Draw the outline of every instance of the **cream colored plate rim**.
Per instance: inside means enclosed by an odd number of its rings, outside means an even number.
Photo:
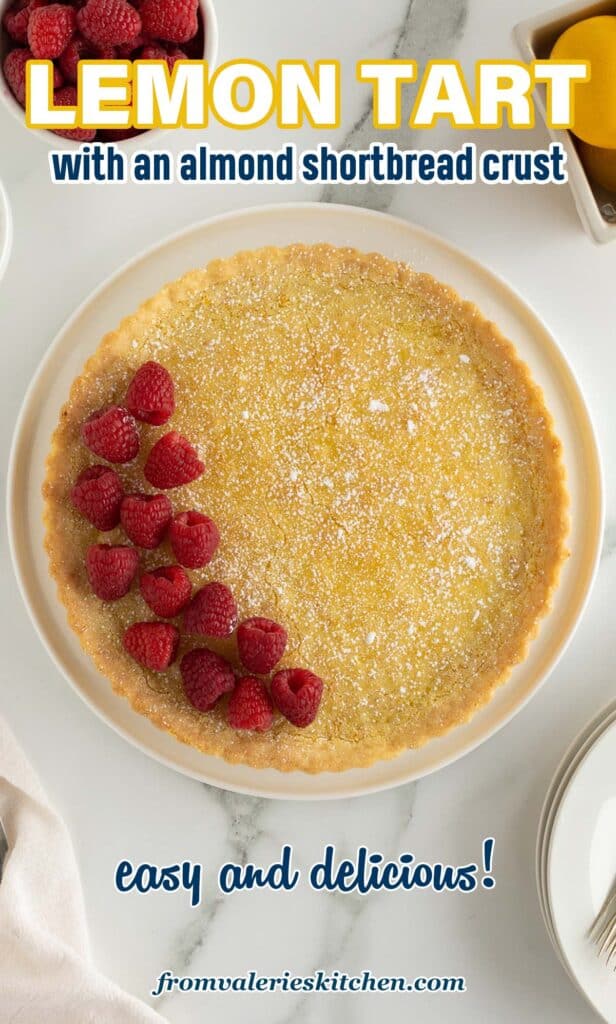
[[[219,216],[184,230],[143,253],[119,269],[82,303],[51,344],[28,390],[16,427],[9,466],[7,513],[12,556],[22,595],[41,639],[58,668],[95,712],[125,738],[163,763],[193,778],[233,791],[279,799],[327,799],[346,798],[390,788],[426,775],[462,757],[496,732],[524,706],[563,655],[585,607],[598,564],[604,516],[603,488],[599,454],[591,417],[572,369],[544,323],[511,287],[477,261],[436,235],[396,217],[354,207],[307,203],[252,208]],[[418,750],[409,750],[392,760],[341,773],[282,773],[229,764],[183,745],[132,710],[95,669],[68,626],[43,556],[42,501],[40,492],[49,440],[72,381],[104,334],[164,284],[192,268],[240,250],[296,242],[347,245],[406,261],[455,287],[462,296],[473,301],[513,342],[544,392],[564,448],[571,505],[570,554],[552,607],[526,659],[473,720]]]

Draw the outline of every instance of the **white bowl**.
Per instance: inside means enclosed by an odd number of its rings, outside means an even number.
[[[550,129],[550,136],[562,145],[567,155],[567,170],[578,213],[586,231],[596,242],[604,243],[616,239],[616,198],[601,187],[590,181],[580,158],[571,131]],[[558,37],[570,26],[584,19],[601,15],[616,15],[616,0],[596,0],[590,3],[585,0],[574,0],[560,7],[550,10],[518,24],[514,27],[514,36],[524,60],[528,62],[549,57],[552,48]],[[541,85],[535,91],[539,107],[545,119],[545,86]]]
[[[7,194],[2,182],[0,180],[0,281],[2,280],[8,264],[12,243],[13,236],[12,219],[11,211]]]
[[[0,100],[12,116],[21,123],[23,127],[53,149],[64,148],[75,148],[79,143],[59,136],[48,130],[28,129],[24,119],[24,111],[15,98],[9,88],[1,69],[5,57],[11,48],[7,34],[0,26]],[[219,37],[217,16],[213,0],[198,0],[204,27],[204,51],[202,56],[208,63],[210,69],[214,68],[217,62]],[[164,134],[162,129],[150,129],[129,139],[115,143],[125,150],[131,150],[159,143]],[[14,0],[0,0],[0,23],[6,10],[13,5]]]

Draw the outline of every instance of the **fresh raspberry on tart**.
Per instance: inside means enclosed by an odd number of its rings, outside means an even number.
[[[111,463],[127,463],[133,460],[139,452],[140,440],[135,418],[124,408],[120,406],[110,405],[93,413],[82,425],[82,438],[85,444],[93,453]]]
[[[220,582],[211,582],[202,587],[194,596],[184,612],[183,619],[184,632],[191,634],[217,638],[224,638],[230,636],[234,631],[237,621],[237,608],[235,600],[229,588]]]
[[[71,503],[87,520],[101,532],[106,532],[115,528],[120,523],[120,510],[124,494],[122,484],[117,473],[109,467],[97,465],[86,468],[81,472],[70,493]]]
[[[234,729],[261,732],[267,731],[273,723],[273,705],[269,694],[263,682],[258,678],[247,676],[239,679],[229,700],[227,715],[229,725]]]
[[[237,632],[238,653],[241,663],[248,671],[262,675],[270,672],[278,664],[284,653],[287,641],[287,632],[282,626],[270,619],[259,617],[254,617],[243,621],[239,626]]]
[[[174,385],[170,374],[163,366],[154,361],[149,361],[138,369],[129,386],[126,397],[126,406],[130,413],[137,419],[152,425],[159,426],[167,422],[175,410]],[[167,56],[163,50],[163,58]]]
[[[231,692],[235,685],[235,677],[232,667],[228,661],[216,652],[203,648],[196,648],[184,655],[180,663],[180,670],[186,695],[191,704],[200,711],[205,712],[210,711],[224,693]]]
[[[86,556],[86,572],[93,591],[102,601],[113,601],[122,598],[129,592],[137,571],[139,559],[138,553],[134,547],[126,546],[114,546],[106,544],[94,544],[89,547]]]
[[[322,696],[323,686],[322,680],[309,670],[300,668],[282,670],[275,674],[271,686],[271,694],[275,705],[288,720],[294,725],[302,728],[311,724],[316,717]]]
[[[179,631],[169,623],[144,621],[135,623],[126,630],[123,639],[123,645],[128,654],[136,661],[144,667],[157,672],[165,671],[174,660],[176,655],[179,642]]]
[[[145,549],[154,549],[162,543],[173,514],[172,506],[168,497],[163,494],[148,495],[140,493],[126,495],[122,501],[120,512],[120,520],[127,537],[136,545]]]
[[[219,544],[220,536],[218,529],[212,519],[196,511],[187,511],[176,515],[171,523],[169,530],[169,539],[173,553],[178,562],[185,567],[194,569],[206,566],[211,560]]]
[[[170,431],[156,442],[149,454],[144,469],[144,474],[147,480],[152,486],[162,490],[170,489],[190,483],[200,477],[204,471],[204,464],[200,460],[194,447],[190,442],[176,431]]]
[[[192,587],[190,580],[186,573],[180,566],[170,565],[157,568],[143,573],[140,580],[140,588],[142,596],[152,611],[161,618],[175,618],[187,604],[191,597]]]

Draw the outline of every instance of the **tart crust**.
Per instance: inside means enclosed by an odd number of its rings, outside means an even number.
[[[432,277],[378,255],[324,245],[261,249],[211,263],[168,285],[105,337],[73,385],[52,440],[43,492],[48,562],[73,630],[97,667],[138,712],[199,751],[255,767],[310,772],[345,770],[395,756],[469,720],[524,657],[550,602],[566,553],[568,515],[561,447],[541,393],[510,342],[472,305]],[[89,590],[83,566],[85,550],[91,542],[124,542],[121,529],[100,536],[70,506],[69,491],[80,470],[96,461],[79,441],[82,420],[105,403],[121,402],[134,371],[149,358],[163,362],[176,381],[176,413],[163,429],[142,425],[142,450],[134,465],[117,468],[127,491],[149,490],[140,471],[151,444],[167,429],[177,429],[200,447],[207,471],[198,482],[169,492],[175,511],[196,507],[216,519],[222,544],[210,567],[191,573],[196,587],[215,577],[233,587],[242,617],[265,615],[284,623],[290,635],[283,666],[304,665],[325,679],[324,699],[315,722],[302,731],[277,715],[273,729],[263,734],[234,731],[226,724],[224,700],[206,715],[194,710],[184,696],[177,664],[162,676],[140,668],[123,650],[120,637],[129,623],[151,617],[136,588],[121,601],[104,605]],[[143,568],[166,564],[173,559],[166,545],[141,555]],[[232,641],[209,645],[234,658]],[[180,652],[201,644],[183,639]]]

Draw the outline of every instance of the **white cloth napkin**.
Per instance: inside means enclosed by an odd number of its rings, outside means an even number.
[[[86,926],[81,886],[74,854],[66,827],[50,806],[41,785],[5,723],[0,719],[0,817],[8,843],[0,884],[0,1022],[28,1024],[164,1024],[164,1018],[105,978],[92,963]]]

